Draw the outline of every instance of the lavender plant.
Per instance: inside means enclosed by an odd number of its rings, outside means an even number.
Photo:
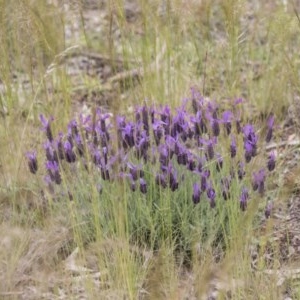
[[[254,192],[263,197],[266,190],[266,178],[275,168],[275,152],[270,154],[264,168],[255,170],[255,160],[264,160],[263,142],[271,142],[273,135],[274,115],[267,120],[267,137],[259,137],[253,124],[242,124],[239,107],[244,103],[239,99],[232,104],[230,110],[224,109],[211,100],[206,99],[193,90],[191,99],[187,100],[173,113],[169,106],[151,107],[144,105],[136,108],[134,120],[128,120],[126,116],[117,115],[114,121],[111,114],[106,113],[100,109],[96,110],[93,116],[80,116],[79,120],[70,120],[65,133],[61,132],[55,137],[51,126],[54,118],[47,119],[41,114],[42,127],[46,134],[44,164],[45,168],[38,172],[38,164],[36,150],[27,153],[28,166],[31,173],[40,175],[45,173],[45,181],[54,188],[52,197],[72,193],[72,199],[79,199],[83,205],[87,205],[89,196],[81,191],[87,184],[99,192],[96,206],[99,210],[90,212],[98,217],[103,228],[114,221],[113,208],[116,200],[113,191],[120,190],[126,214],[126,227],[132,240],[154,246],[162,239],[167,238],[174,241],[182,250],[191,247],[192,238],[185,239],[185,233],[200,226],[202,231],[214,228],[225,229],[226,215],[238,208],[245,214]],[[267,202],[265,217],[271,216],[272,204]]]

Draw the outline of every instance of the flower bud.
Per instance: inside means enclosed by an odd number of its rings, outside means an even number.
[[[194,183],[193,188],[193,194],[192,198],[195,205],[196,204],[200,202],[200,198],[201,194],[200,188],[198,183]]]
[[[242,211],[245,211],[247,207],[249,197],[249,193],[247,188],[243,187],[240,198],[240,207]]]
[[[28,159],[28,165],[29,169],[32,174],[36,174],[36,173],[38,169],[38,165],[37,161],[36,152],[28,152],[26,155]]]
[[[276,163],[275,160],[275,154],[276,153],[272,152],[271,153],[269,156],[268,163],[267,161],[267,166],[269,171],[273,171],[275,168]]]

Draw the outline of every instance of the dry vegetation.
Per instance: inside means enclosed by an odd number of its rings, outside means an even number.
[[[300,1],[196,0],[153,1],[141,0],[69,0],[60,1],[18,0],[14,1],[0,0],[0,261],[0,299],[282,299],[300,299],[298,281],[300,277],[299,192],[299,142],[298,137],[300,84],[299,79]],[[132,115],[134,105],[142,103],[145,98],[148,104],[168,104],[175,108],[189,95],[191,86],[196,86],[205,96],[226,104],[228,99],[240,97],[246,99],[242,116],[258,123],[272,112],[276,115],[276,139],[274,145],[278,159],[277,169],[278,177],[271,183],[265,197],[274,201],[274,212],[268,221],[259,212],[250,210],[247,215],[234,221],[236,228],[229,238],[230,246],[225,253],[212,243],[202,245],[195,241],[189,266],[173,253],[172,243],[167,240],[158,249],[132,244],[122,223],[126,218],[121,206],[115,206],[115,236],[106,235],[96,220],[88,219],[89,214],[71,202],[66,194],[56,203],[44,188],[43,179],[29,173],[24,153],[31,148],[42,149],[43,133],[40,129],[39,113],[55,116],[54,131],[58,132],[75,115],[92,112],[99,105],[114,114],[120,113]],[[82,194],[94,198],[94,192],[86,182],[81,182]],[[123,197],[122,190],[113,190],[116,199]]]

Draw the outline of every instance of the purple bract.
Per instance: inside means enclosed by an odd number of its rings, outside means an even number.
[[[38,170],[38,166],[36,154],[36,151],[31,151],[33,152],[27,152],[26,154],[28,161],[28,166],[31,173],[36,174],[37,170]]]

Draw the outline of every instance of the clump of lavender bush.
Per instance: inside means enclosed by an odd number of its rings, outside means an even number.
[[[41,114],[40,119],[46,135],[44,146],[44,163],[37,162],[36,150],[27,153],[28,166],[31,173],[45,176],[45,181],[56,198],[62,195],[71,195],[72,201],[77,201],[87,208],[93,191],[97,191],[97,205],[92,208],[89,216],[95,215],[107,235],[115,232],[115,202],[122,202],[127,215],[125,224],[132,241],[156,247],[161,240],[168,239],[174,241],[178,249],[188,249],[199,232],[206,236],[221,229],[226,231],[226,219],[229,214],[246,213],[248,205],[255,193],[263,196],[266,190],[266,180],[275,167],[275,154],[271,153],[265,163],[265,168],[255,169],[255,159],[261,164],[264,159],[263,142],[270,142],[273,136],[274,116],[272,115],[267,122],[267,136],[259,136],[253,124],[243,123],[240,117],[240,107],[244,104],[240,98],[225,110],[213,101],[206,99],[192,89],[192,96],[173,112],[169,106],[151,107],[144,105],[136,108],[134,118],[130,120],[125,116],[114,117],[98,108],[92,116],[82,116],[77,120],[70,120],[66,131],[55,136],[52,129],[53,118],[47,119]],[[265,215],[270,217],[272,204],[268,202]],[[45,167],[38,171],[40,165]]]

